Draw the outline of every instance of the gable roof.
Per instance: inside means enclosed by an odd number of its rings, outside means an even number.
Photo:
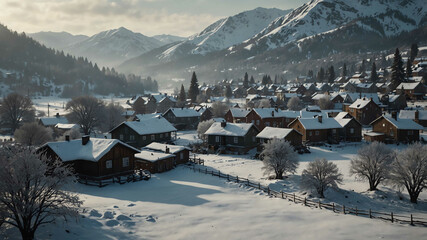
[[[357,99],[354,103],[349,106],[351,108],[361,109],[365,107],[371,102],[371,99],[367,98],[363,98],[361,99]],[[372,101],[374,104],[375,102]]]
[[[55,117],[41,117],[40,119],[41,123],[45,126],[53,126],[59,123],[63,124],[67,124],[69,123],[67,119],[63,116],[58,116],[60,117],[53,116]]]
[[[187,108],[171,108],[165,112],[165,116],[170,110],[176,117],[199,117],[200,115],[200,113],[193,109]]]
[[[266,127],[256,136],[257,138],[270,139],[277,138],[282,139],[286,137],[288,135],[293,131],[297,132],[298,134],[302,135],[302,134],[295,130],[291,128],[278,128],[270,127]]]
[[[422,130],[424,129],[423,126],[422,126],[410,119],[401,119],[399,118],[395,119],[390,116],[386,115],[382,115],[371,123],[371,125],[372,125],[379,120],[383,118],[390,122],[392,124],[398,129],[405,130]]]
[[[285,117],[285,115],[282,110],[273,108],[254,108],[253,111],[263,119],[266,118],[276,118]]]
[[[251,123],[229,123],[227,122],[225,127],[221,127],[221,122],[214,122],[211,126],[205,133],[205,135],[209,135],[230,136],[245,136],[248,132],[253,126],[253,124]]]
[[[328,118],[322,117],[322,122],[319,122],[318,117],[314,118],[298,118],[296,119],[292,122],[289,125],[295,122],[296,121],[300,121],[303,126],[306,130],[328,129],[330,129],[342,128],[342,126],[333,118]]]
[[[232,108],[228,110],[231,112],[231,113],[233,117],[239,118],[246,117],[246,115],[251,111],[249,111],[245,109],[236,108]]]
[[[139,150],[128,145],[116,139],[91,138],[86,145],[82,145],[82,140],[78,139],[69,141],[51,142],[45,144],[41,148],[47,146],[54,151],[63,162],[77,160],[84,160],[88,161],[97,162],[116,145],[120,144],[134,151],[135,152],[139,152]]]
[[[178,145],[171,145],[154,142],[144,147],[143,149],[147,149],[164,152],[165,152],[167,147],[168,149],[169,147],[170,153],[174,154],[183,150],[187,149],[188,150],[192,150],[187,147]]]
[[[166,153],[149,150],[141,150],[141,152],[136,154],[135,155],[136,160],[141,159],[139,160],[144,160],[152,162],[156,162],[156,161],[173,157],[175,157],[175,155],[173,154],[168,154]]]
[[[415,118],[415,114],[416,110],[401,110],[399,114],[399,118],[404,119],[409,119],[414,120]],[[419,114],[419,120],[427,120],[427,110],[418,110]]]
[[[136,132],[137,134],[141,135],[156,134],[158,133],[173,132],[178,130],[168,121],[165,118],[161,117],[157,117],[155,118],[149,118],[138,121],[128,121],[124,122],[115,128],[109,131],[110,133],[116,129],[124,124]]]
[[[397,88],[395,89],[398,90],[402,89],[402,86],[404,90],[412,90],[416,88],[419,84],[422,84],[419,82],[415,82],[411,83],[403,83],[399,84]]]

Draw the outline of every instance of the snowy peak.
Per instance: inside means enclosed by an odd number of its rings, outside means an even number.
[[[230,17],[219,20],[209,26],[201,32],[190,37],[187,40],[173,46],[160,54],[159,58],[164,59],[168,59],[176,57],[175,54],[204,54],[215,51],[222,50],[249,39],[266,27],[273,20],[289,12],[289,10],[258,8],[253,10],[244,12]]]
[[[154,38],[158,40],[164,44],[168,44],[185,40],[187,38],[172,35],[164,34],[160,35],[156,35],[151,37]]]
[[[121,28],[104,31],[94,35],[92,37],[68,47],[65,50],[77,56],[84,56],[97,63],[104,66],[116,66],[124,61],[142,54],[146,52],[159,47],[164,44],[155,38],[148,37],[142,34],[133,32],[123,27],[119,27]]]
[[[266,28],[254,37],[250,42],[258,44],[264,40],[270,50],[294,41],[304,38],[331,31],[348,24],[357,24],[362,28],[376,32],[385,37],[394,36],[404,31],[410,31],[415,29],[422,24],[427,22],[427,9],[424,0],[354,0],[350,1],[338,0],[314,0],[305,4],[286,15],[275,20]]]

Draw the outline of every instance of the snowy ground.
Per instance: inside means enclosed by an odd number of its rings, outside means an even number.
[[[189,144],[194,143],[201,142],[201,140],[199,139],[195,130],[190,130],[188,131],[178,131],[177,134],[177,139],[175,142],[176,145],[188,146]]]
[[[211,176],[193,172],[184,166],[181,166],[169,172],[155,175],[151,180],[121,185],[117,184],[101,188],[87,186],[78,184],[74,191],[81,193],[81,197],[84,201],[85,212],[81,214],[78,222],[72,221],[65,223],[61,221],[56,224],[43,227],[37,232],[37,239],[82,239],[205,239],[280,239],[284,236],[289,239],[425,239],[425,228],[411,226],[347,215],[335,214],[329,211],[314,209],[294,204],[285,200],[268,197],[261,192],[233,183],[228,182]],[[0,235],[5,239],[20,239],[18,232],[13,228]]]

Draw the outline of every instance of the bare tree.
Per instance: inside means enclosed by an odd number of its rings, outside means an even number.
[[[302,105],[301,101],[299,97],[293,97],[288,101],[287,105],[288,109],[293,111],[297,111],[301,110],[302,106]]]
[[[363,147],[358,150],[358,154],[355,158],[351,160],[350,174],[355,176],[359,178],[368,180],[369,184],[369,190],[372,191],[376,190],[379,183],[387,178],[390,166],[395,156],[394,152],[383,143],[375,142],[370,144]]]
[[[265,176],[271,173],[275,173],[275,179],[283,179],[283,174],[288,173],[295,173],[298,166],[299,162],[298,156],[291,145],[286,140],[280,139],[275,138],[270,141],[264,145],[264,149],[261,153],[261,158],[263,158],[263,167]]]
[[[302,181],[301,183],[303,188],[310,189],[314,188],[320,196],[322,198],[324,198],[324,192],[327,188],[332,187],[338,188],[337,184],[342,183],[342,174],[339,173],[336,164],[330,162],[323,158],[321,158],[309,163],[307,168],[302,173]]]
[[[210,119],[212,120],[203,121],[198,124],[197,131],[198,135],[200,139],[205,139],[205,137],[204,133],[211,127],[214,122],[214,120]]]
[[[225,103],[221,102],[214,102],[211,107],[211,111],[213,115],[213,117],[219,117],[223,118],[229,109],[229,105]]]
[[[2,167],[0,170],[0,202],[1,208],[5,210],[6,217],[4,223],[18,228],[24,240],[29,240],[34,239],[35,232],[39,226],[54,222],[56,218],[61,217],[73,216],[77,217],[78,209],[82,203],[77,195],[69,191],[64,191],[63,188],[68,185],[73,183],[75,179],[71,169],[65,166],[59,161],[52,161],[28,149],[16,149],[2,148],[0,151],[0,163]]]
[[[68,120],[75,123],[79,124],[83,130],[84,134],[90,134],[94,127],[99,126],[102,120],[105,115],[105,104],[100,100],[94,97],[90,96],[80,96],[73,99],[67,103],[66,108],[71,113],[67,115]]]
[[[410,201],[413,203],[417,203],[418,197],[422,190],[426,187],[427,183],[427,145],[423,145],[419,143],[414,143],[416,144],[411,145],[406,149],[398,153],[398,154],[395,160],[392,164],[390,171],[390,181],[398,187],[402,187],[406,188],[410,197]]]
[[[52,140],[52,138],[53,132],[51,128],[47,128],[35,122],[31,122],[33,123],[26,123],[14,132],[14,137],[18,143],[21,143],[30,146],[38,146],[43,144]]]
[[[100,120],[100,127],[101,131],[106,132],[112,129],[117,126],[124,121],[125,121],[125,119],[122,115],[122,114],[125,110],[120,104],[111,102],[105,107],[104,118]]]
[[[334,107],[334,105],[332,101],[331,101],[329,96],[325,96],[321,98],[318,101],[318,105],[322,110],[333,109]]]
[[[0,113],[2,121],[5,125],[7,127],[11,128],[11,132],[14,133],[17,128],[24,122],[30,122],[34,121],[35,111],[32,102],[30,98],[16,93],[12,93],[7,96],[3,98],[0,107]]]

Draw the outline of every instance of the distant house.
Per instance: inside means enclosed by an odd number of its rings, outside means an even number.
[[[122,123],[110,131],[111,135],[113,139],[118,139],[134,147],[139,148],[143,147],[153,142],[169,142],[176,137],[176,133],[177,129],[163,117],[158,117],[154,118],[149,118],[138,121],[127,121]]]
[[[321,115],[314,118],[298,118],[289,124],[289,128],[292,128],[299,132],[303,135],[302,140],[307,143],[326,142],[335,143],[339,142],[340,137],[339,132],[342,127],[334,118],[325,118]]]
[[[66,131],[70,131],[70,130],[74,129],[78,131],[80,131],[81,128],[80,127],[78,124],[63,124],[59,123],[54,126],[54,130],[57,135],[61,135],[65,133]]]
[[[267,127],[271,126],[272,127],[285,127],[285,116],[283,112],[279,109],[277,108],[253,108],[246,116],[246,122],[254,124],[260,131]]]
[[[381,101],[383,105],[387,106],[386,109],[390,111],[390,110],[397,111],[403,109],[407,107],[407,103],[405,95],[399,94],[401,95],[390,95],[386,94],[381,97]]]
[[[297,147],[302,145],[302,134],[295,130],[291,128],[280,128],[266,127],[256,136],[259,144],[267,143],[270,140],[275,139],[273,138],[283,139],[289,142],[292,146]]]
[[[356,85],[356,90],[357,92],[366,93],[376,93],[378,90],[376,86],[376,84],[372,83],[360,83]]]
[[[358,122],[355,118],[348,113],[346,112],[340,112],[334,119],[340,124],[342,128],[340,129],[339,130],[340,139],[344,141],[358,142],[361,141],[362,137],[362,124]]]
[[[138,110],[139,112],[135,113],[138,114],[142,114],[146,112],[146,99],[143,98],[145,97],[140,96],[136,96],[127,101],[127,104],[133,107],[133,108]]]
[[[210,108],[209,108],[203,107],[205,108],[201,108],[196,112],[199,112],[200,116],[200,121],[205,121],[209,120],[213,118],[213,114]]]
[[[427,127],[427,110],[401,110],[399,114],[399,118],[402,119],[410,119],[414,121],[424,127],[424,128]]]
[[[420,82],[415,82],[411,83],[401,83],[396,89],[396,93],[399,94],[403,94],[405,95],[407,99],[416,100],[422,100],[424,96],[426,93],[425,86]]]
[[[208,143],[210,147],[215,150],[219,149],[223,150],[227,150],[242,153],[244,153],[253,148],[256,147],[257,143],[256,136],[259,132],[257,128],[253,124],[243,123],[234,123],[220,122],[216,122],[204,133],[208,138]]]
[[[420,130],[423,130],[423,127],[410,119],[403,119],[397,118],[397,113],[393,112],[391,116],[382,115],[371,123],[372,127],[372,133],[384,134],[384,138],[386,142],[402,142],[406,143],[410,142],[419,141],[420,138],[419,133]]]
[[[364,125],[368,125],[374,120],[380,116],[381,116],[382,112],[381,108],[374,102],[372,98],[370,99],[363,97],[365,98],[359,99],[358,99],[352,104],[348,107],[348,112],[358,121],[362,124]]]
[[[176,103],[176,99],[175,99],[171,96],[166,95],[168,94],[154,94],[149,97],[149,98],[146,104],[146,113],[152,113],[159,112],[163,113],[169,109],[170,108],[175,107]]]
[[[166,153],[170,153],[175,155],[174,163],[177,164],[184,164],[188,162],[189,161],[190,153],[191,149],[187,147],[178,145],[170,145],[154,142],[144,147],[144,149],[161,152]]]
[[[179,130],[184,129],[196,129],[200,120],[200,113],[193,109],[185,108],[170,108],[170,109],[166,111],[163,115],[163,117],[169,121],[171,123]]]
[[[148,150],[143,149],[140,153],[135,154],[135,161],[136,169],[141,169],[150,171],[150,173],[159,173],[171,170],[172,169],[176,166],[175,161],[175,157],[177,157],[173,154],[160,152],[156,151]]]
[[[226,114],[225,113],[225,117],[224,117],[227,122],[236,123],[245,123],[246,121],[246,116],[249,112],[249,111],[245,109],[235,108],[230,108]]]
[[[116,139],[108,139],[90,138],[89,136],[85,136],[81,139],[47,143],[37,150],[40,153],[44,153],[48,157],[52,159],[58,159],[67,164],[72,166],[80,179],[86,179],[98,181],[115,177],[129,175],[133,174],[135,163],[134,155],[140,151]]]
[[[39,124],[40,124],[46,127],[53,127],[58,124],[69,124],[69,123],[66,117],[62,116],[58,113],[53,117],[41,117],[39,120]]]

